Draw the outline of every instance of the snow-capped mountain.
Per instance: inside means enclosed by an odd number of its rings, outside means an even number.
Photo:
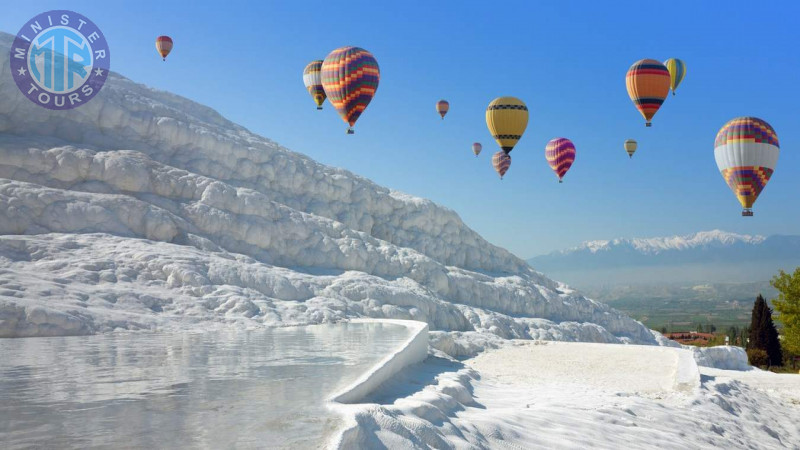
[[[572,254],[585,251],[592,253],[613,251],[622,248],[629,248],[643,254],[658,254],[675,250],[682,251],[699,248],[724,247],[739,244],[759,245],[766,239],[762,236],[754,236],[731,233],[720,230],[711,230],[683,236],[658,237],[654,238],[635,238],[629,239],[621,238],[610,240],[598,240],[585,242],[579,246],[555,252],[562,255]]]
[[[117,329],[143,329],[209,326],[216,324],[273,325],[334,321],[357,316],[417,319],[430,324],[436,344],[458,354],[461,332],[483,332],[490,336],[592,341],[656,343],[646,327],[605,305],[583,297],[532,270],[524,261],[493,245],[465,225],[453,210],[379,186],[347,171],[322,165],[230,122],[212,110],[181,97],[142,86],[112,73],[102,90],[91,102],[67,112],[47,110],[31,103],[16,89],[7,62],[0,64],[0,228],[0,337],[85,334]],[[11,35],[0,35],[0,52],[7,58]]]
[[[712,230],[681,236],[603,240],[589,241],[575,247],[532,258],[527,261],[536,269],[551,276],[566,277],[567,281],[578,284],[587,277],[584,273],[592,272],[599,274],[596,278],[614,282],[613,271],[620,269],[635,269],[635,272],[617,271],[623,284],[631,281],[627,278],[649,277],[644,271],[649,271],[654,281],[664,281],[668,278],[675,278],[670,281],[759,281],[768,279],[781,268],[788,270],[800,264],[800,236],[785,235],[755,236]]]

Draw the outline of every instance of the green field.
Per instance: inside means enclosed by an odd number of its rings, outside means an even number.
[[[752,307],[758,293],[762,293],[769,300],[777,294],[766,281],[757,283],[734,283],[685,286],[676,285],[620,286],[593,289],[582,291],[590,297],[602,301],[640,321],[652,329],[660,330],[665,326],[668,332],[697,330],[697,324],[713,324],[720,332],[731,326],[743,327],[749,326]]]

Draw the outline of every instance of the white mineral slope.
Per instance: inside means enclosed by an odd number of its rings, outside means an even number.
[[[717,449],[800,449],[800,376],[766,372],[755,369],[744,371],[716,369],[696,365],[690,350],[650,346],[614,346],[598,344],[536,341],[503,341],[497,348],[460,362],[445,357],[431,358],[400,373],[394,380],[374,392],[354,417],[356,424],[344,430],[333,443],[333,448],[452,449]],[[736,359],[739,352],[720,352],[714,357]]]
[[[493,246],[464,224],[455,212],[430,202],[384,188],[345,170],[325,166],[239,127],[208,108],[172,94],[151,89],[112,73],[102,90],[90,103],[69,111],[52,111],[33,104],[19,93],[6,62],[0,61],[0,312],[0,337],[85,334],[111,330],[192,326],[237,322],[247,326],[316,323],[354,317],[412,319],[427,322],[437,333],[433,341],[457,355],[476,352],[475,342],[490,343],[494,337],[559,339],[576,341],[657,343],[645,326],[604,305],[588,299],[541,275],[506,250]],[[11,35],[0,34],[0,54],[7,58]]]

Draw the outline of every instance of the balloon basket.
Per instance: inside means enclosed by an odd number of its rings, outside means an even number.
[[[318,110],[322,110],[323,108],[321,106],[317,106],[316,110],[317,109]]]
[[[560,179],[559,178],[558,183],[562,183],[564,182]]]
[[[350,135],[354,134],[354,132],[353,128],[348,128],[346,132],[346,134]]]
[[[745,217],[751,217],[754,215],[752,209],[747,208],[749,209],[744,209],[742,212],[742,216]]]
[[[651,127],[651,123],[650,122],[646,122],[646,127]]]

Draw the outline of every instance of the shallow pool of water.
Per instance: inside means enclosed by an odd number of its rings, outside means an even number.
[[[338,416],[323,405],[332,393],[351,383],[411,335],[403,326],[378,323],[356,323],[243,331],[171,334],[151,333],[124,333],[79,337],[0,339],[0,442],[4,449],[29,448],[232,448],[321,448],[342,424]]]

